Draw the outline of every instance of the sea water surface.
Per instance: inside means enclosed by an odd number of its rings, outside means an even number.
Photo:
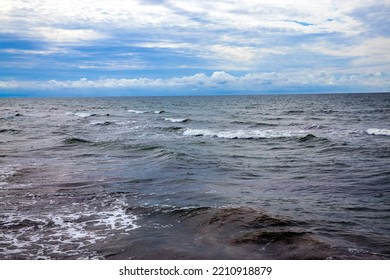
[[[336,95],[293,95],[170,97],[78,98],[54,99],[0,99],[0,259],[390,259],[390,94],[340,94]]]

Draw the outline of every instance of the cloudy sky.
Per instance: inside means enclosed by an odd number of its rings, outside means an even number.
[[[85,92],[94,92],[98,94],[174,94],[221,93],[345,92],[390,91],[390,0],[303,0],[299,1],[281,0],[96,0],[0,0],[0,97],[25,92],[51,92],[55,94]]]

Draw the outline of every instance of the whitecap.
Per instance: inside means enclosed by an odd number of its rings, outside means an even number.
[[[84,118],[89,117],[95,115],[90,113],[84,112],[78,112],[73,115]]]
[[[371,135],[386,136],[390,136],[390,130],[388,129],[381,129],[375,128],[371,128],[366,130],[366,133]]]
[[[272,138],[276,138],[293,137],[305,135],[303,131],[288,131],[266,130],[232,130],[218,131],[206,129],[186,129],[183,133],[184,136],[198,136],[213,137],[231,139],[251,139]]]
[[[96,115],[95,114],[84,112],[75,112],[77,113],[70,112],[66,112],[65,115],[73,115],[79,117],[84,118],[92,116]]]
[[[128,110],[128,112],[137,114],[141,114],[148,113],[146,111],[134,110]]]
[[[0,186],[3,186],[8,185],[7,180],[13,176],[17,171],[16,166],[0,166]]]
[[[183,118],[177,118],[179,119],[171,118],[164,118],[165,121],[169,121],[173,123],[181,123],[189,121],[189,119]]]

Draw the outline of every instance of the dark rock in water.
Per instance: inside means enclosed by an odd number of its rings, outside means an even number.
[[[312,134],[308,134],[305,136],[300,138],[300,141],[308,141],[313,139],[317,137],[316,136]]]
[[[22,114],[18,113],[17,112],[14,116],[16,117],[23,116]]]

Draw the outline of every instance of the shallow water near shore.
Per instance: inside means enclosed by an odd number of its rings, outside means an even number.
[[[390,94],[340,94],[336,95],[298,95],[88,98],[48,99],[0,99],[0,259],[390,259]]]

